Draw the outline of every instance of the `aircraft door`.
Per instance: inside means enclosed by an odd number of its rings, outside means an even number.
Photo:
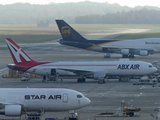
[[[56,69],[51,69],[51,75],[54,75],[52,76],[56,75]]]
[[[63,95],[63,102],[66,103],[68,102],[68,95],[69,94],[65,93]]]

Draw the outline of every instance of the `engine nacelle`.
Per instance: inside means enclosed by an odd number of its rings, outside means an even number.
[[[141,50],[139,54],[139,55],[144,56],[148,56],[148,51],[145,50]]]
[[[20,105],[4,105],[6,106],[2,109],[0,109],[0,114],[2,114],[6,116],[21,116],[22,114],[22,106]]]
[[[126,55],[130,54],[129,53],[129,49],[121,49],[121,54]]]
[[[98,72],[94,72],[93,76],[95,80],[102,79],[106,76],[106,72],[104,71],[96,71]]]

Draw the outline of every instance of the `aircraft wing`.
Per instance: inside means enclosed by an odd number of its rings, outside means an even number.
[[[88,75],[86,76],[91,75],[95,72],[93,71],[89,71],[83,70],[71,69],[67,69],[61,68],[59,69],[67,71],[72,72],[78,75]]]
[[[99,71],[95,70],[87,70],[73,69],[69,69],[59,68],[59,69],[71,72],[75,73],[77,75],[89,76],[97,74],[101,76],[105,76],[107,73],[107,71],[101,71],[97,70]]]

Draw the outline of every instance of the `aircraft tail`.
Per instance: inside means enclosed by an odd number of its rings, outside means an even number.
[[[82,36],[75,30],[63,20],[56,20],[56,22],[60,32],[63,39],[63,40],[70,41],[85,41],[86,39]]]
[[[5,40],[11,55],[14,62],[14,64],[10,64],[7,66],[11,69],[21,71],[25,71],[31,67],[41,64],[47,63],[45,62],[37,62],[33,60],[22,50],[20,46],[15,43],[11,38],[6,38]]]

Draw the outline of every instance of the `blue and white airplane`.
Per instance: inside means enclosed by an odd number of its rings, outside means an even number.
[[[160,53],[160,38],[147,38],[143,39],[127,40],[88,40],[81,35],[69,25],[63,20],[56,20],[59,30],[63,39],[60,39],[59,42],[61,44],[75,47],[89,50],[106,53],[105,56],[109,58],[110,57],[110,53],[122,54],[122,57],[125,58],[134,58],[134,55],[147,56],[150,54],[159,53]]]

